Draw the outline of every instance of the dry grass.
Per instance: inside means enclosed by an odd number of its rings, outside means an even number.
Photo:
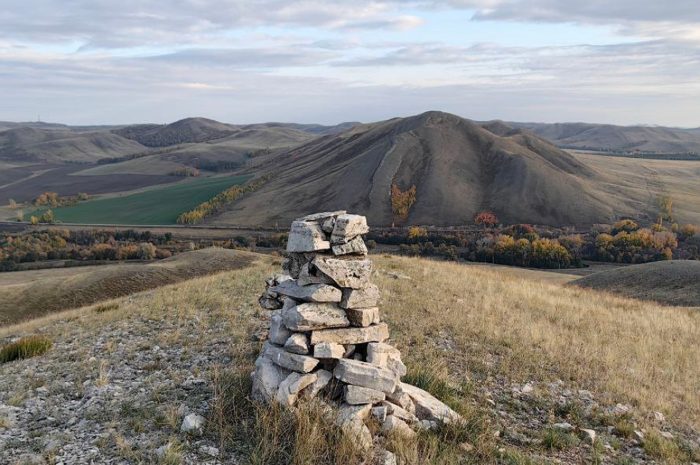
[[[410,258],[382,256],[374,258],[376,268],[408,275],[413,279],[395,279],[381,272],[375,278],[383,293],[381,308],[410,370],[406,380],[424,387],[456,408],[468,421],[464,426],[420,434],[415,442],[391,437],[385,445],[408,464],[438,464],[487,463],[526,464],[543,463],[526,455],[557,454],[556,449],[569,443],[545,434],[533,451],[500,449],[504,445],[494,437],[492,418],[474,402],[473,389],[484,376],[500,377],[517,382],[563,379],[594,391],[598,399],[636,403],[642,413],[660,409],[671,420],[698,426],[700,381],[693,369],[700,364],[699,329],[700,314],[688,310],[668,308],[502,272],[494,268]],[[247,399],[253,362],[261,345],[252,336],[267,324],[256,302],[266,277],[280,269],[280,259],[257,254],[248,268],[191,280],[117,300],[118,311],[97,311],[92,307],[55,314],[30,322],[0,330],[0,337],[42,332],[56,341],[82,339],[88,344],[106,327],[128,329],[129,333],[150,334],[148,343],[134,345],[133,351],[149,350],[152,345],[183,348],[183,356],[202,352],[206,338],[226,337],[229,365],[191,374],[210,379],[215,389],[206,434],[217,441],[224,456],[243,456],[251,464],[313,463],[360,464],[365,458],[325,418],[318,406],[310,405],[297,412],[264,407]],[[177,434],[178,419],[173,401],[165,396],[159,426],[169,434]],[[649,453],[673,459],[683,454],[674,445],[653,437],[645,445]],[[109,382],[109,365],[96,361],[85,376]],[[143,423],[138,430],[148,430],[150,423],[126,408],[122,423]],[[185,452],[174,446],[173,453],[161,458],[161,463],[178,463]],[[139,453],[122,440],[118,446],[124,456]],[[177,385],[185,381],[182,373],[168,373],[168,378]],[[152,321],[168,321],[163,330],[152,333]],[[634,428],[619,421],[618,430]],[[155,366],[146,370],[168,370],[168,366]],[[158,388],[153,386],[153,399],[159,397]],[[104,359],[109,360],[109,347],[105,346]]]
[[[15,342],[0,347],[0,364],[28,358],[44,354],[52,347],[52,343],[50,339],[42,336],[31,336],[22,338]]]
[[[487,268],[421,259],[382,256],[376,262],[377,267],[409,275],[413,280],[394,279],[381,272],[377,281],[383,292],[383,310],[408,360],[436,357],[447,362],[455,375],[465,372],[465,368],[485,375],[502,375],[518,381],[566,379],[609,396],[614,400],[631,402],[648,411],[657,410],[696,427],[700,426],[700,378],[696,369],[700,364],[700,312],[690,309],[671,308],[591,291],[509,276]],[[454,349],[442,354],[434,343],[446,339],[454,344]]]

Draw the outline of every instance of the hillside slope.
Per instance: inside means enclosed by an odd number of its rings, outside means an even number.
[[[429,112],[420,115],[358,126],[339,135],[321,137],[277,157],[271,164],[261,166],[259,171],[273,173],[273,179],[255,194],[242,199],[214,221],[223,224],[267,225],[286,222],[309,211],[348,209],[364,214],[373,225],[390,225],[392,221],[390,190],[394,183],[404,190],[416,185],[417,199],[408,216],[408,223],[448,225],[470,223],[476,212],[491,209],[506,223],[522,222],[557,225],[586,224],[610,221],[615,214],[632,214],[636,208],[606,194],[608,179],[575,158],[530,133],[517,131],[502,136],[473,122],[446,113]]]
[[[39,161],[56,163],[73,162],[82,162],[93,163],[102,158],[116,157],[148,151],[147,148],[137,142],[122,137],[109,131],[77,132],[67,129],[52,129],[25,127],[19,127],[0,131],[0,159],[9,160],[35,162]]]
[[[635,298],[656,301],[669,305],[688,306],[695,306],[700,307],[700,262],[676,260],[650,263],[618,268],[598,273],[576,280],[572,284],[582,287],[612,292]]]

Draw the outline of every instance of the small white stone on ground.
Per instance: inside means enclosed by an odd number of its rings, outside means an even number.
[[[185,417],[180,428],[181,432],[188,433],[192,433],[201,434],[202,432],[205,421],[205,418],[195,413],[191,413]]]

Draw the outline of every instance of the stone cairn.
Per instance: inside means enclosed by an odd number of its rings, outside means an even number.
[[[338,211],[309,215],[294,221],[289,234],[284,272],[268,279],[266,288],[259,301],[263,309],[272,310],[268,338],[256,362],[253,374],[253,397],[268,402],[276,402],[291,408],[298,399],[319,397],[336,405],[336,424],[352,432],[363,447],[370,447],[374,439],[364,422],[372,416],[380,422],[384,433],[394,432],[412,436],[418,428],[432,428],[441,423],[461,420],[458,414],[428,393],[416,387],[400,382],[406,371],[399,350],[385,342],[389,337],[389,328],[380,318],[378,305],[380,294],[378,287],[371,283],[372,267],[362,235],[369,231],[365,217]]]

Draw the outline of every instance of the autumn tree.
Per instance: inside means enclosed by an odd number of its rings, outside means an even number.
[[[416,186],[412,185],[408,190],[404,191],[396,184],[392,184],[391,189],[391,201],[393,217],[392,228],[397,221],[404,222],[407,220],[409,212],[416,199]]]
[[[658,198],[659,214],[659,225],[662,225],[664,220],[673,221],[673,200],[670,195],[662,195]]]
[[[474,223],[477,225],[483,225],[485,229],[489,227],[492,227],[498,224],[498,219],[496,215],[492,212],[488,211],[483,211],[474,216]]]

